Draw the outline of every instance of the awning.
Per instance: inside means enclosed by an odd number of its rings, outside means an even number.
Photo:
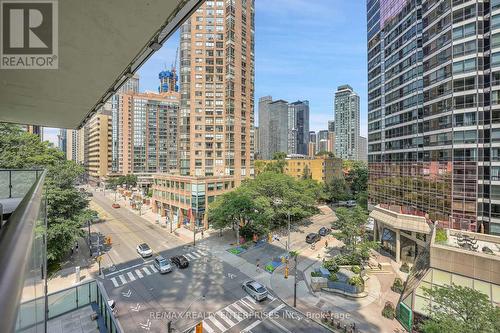
[[[0,69],[0,122],[7,122],[65,128],[75,128],[80,126],[145,62],[202,2],[202,0],[58,0],[57,4],[58,14],[58,69]]]

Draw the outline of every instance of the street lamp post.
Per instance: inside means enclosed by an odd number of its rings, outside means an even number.
[[[291,232],[290,225],[291,223],[290,218],[291,220],[290,216],[290,212],[289,211],[287,212],[288,218],[288,237],[286,251],[287,249],[288,257],[290,254],[289,248],[290,246],[290,230]]]
[[[297,289],[297,259],[298,255],[299,254],[295,253],[294,260],[295,264],[294,279],[294,298],[293,305],[294,309],[296,307]]]
[[[91,219],[87,220],[88,232],[88,241],[89,247],[90,257],[92,257],[92,253],[91,240],[90,221],[90,220]]]

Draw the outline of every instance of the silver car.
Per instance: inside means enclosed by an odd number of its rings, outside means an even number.
[[[268,291],[267,291],[266,287],[257,282],[253,280],[247,280],[249,281],[245,281],[242,285],[242,288],[252,297],[257,301],[260,301],[266,299],[268,295]]]
[[[154,260],[154,265],[159,272],[162,273],[167,273],[172,271],[172,267],[170,262],[166,259],[161,256],[157,256]]]

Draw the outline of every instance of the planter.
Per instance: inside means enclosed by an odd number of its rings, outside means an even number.
[[[323,288],[327,288],[328,286],[328,279],[323,277],[311,277],[311,287],[313,291],[319,291]]]

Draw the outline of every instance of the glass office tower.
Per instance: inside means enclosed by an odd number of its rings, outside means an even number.
[[[447,227],[500,235],[500,140],[500,108],[498,102],[500,83],[500,7],[500,1],[456,0],[371,0],[367,2],[368,18],[368,66],[369,94],[368,98],[369,164],[369,200],[372,205],[378,205],[399,213],[421,216]]]

